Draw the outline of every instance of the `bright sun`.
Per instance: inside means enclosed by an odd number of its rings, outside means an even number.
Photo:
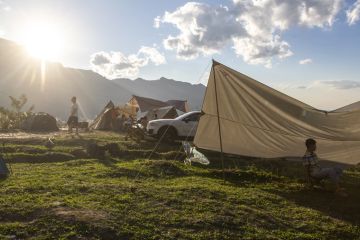
[[[44,60],[57,60],[61,55],[63,51],[64,47],[64,40],[63,35],[58,28],[54,25],[49,24],[45,23],[30,23],[26,28],[23,34],[22,40],[29,54],[34,57]]]

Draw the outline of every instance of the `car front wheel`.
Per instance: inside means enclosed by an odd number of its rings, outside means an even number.
[[[177,138],[176,130],[172,127],[164,127],[160,129],[158,134],[158,138],[161,139],[166,142],[172,142],[176,140]]]

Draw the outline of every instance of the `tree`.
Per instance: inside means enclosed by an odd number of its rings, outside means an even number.
[[[18,98],[11,96],[9,96],[9,97],[11,101],[11,109],[7,109],[3,107],[0,107],[0,128],[3,129],[16,129],[20,128],[21,123],[25,120],[25,118],[32,114],[32,113],[34,109],[34,105],[31,105],[27,111],[22,111],[23,107],[27,104],[28,100],[25,94],[23,94]]]
[[[11,101],[11,107],[19,113],[23,107],[27,102],[28,100],[25,94],[22,94],[18,99],[12,96],[9,96],[9,97]]]

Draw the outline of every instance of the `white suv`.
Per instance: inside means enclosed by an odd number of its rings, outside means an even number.
[[[166,140],[187,139],[193,139],[195,135],[200,117],[202,112],[198,111],[193,111],[184,114],[174,119],[160,119],[149,121],[146,128],[148,135],[158,138],[162,137]]]

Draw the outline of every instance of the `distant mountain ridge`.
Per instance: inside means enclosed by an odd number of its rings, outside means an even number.
[[[116,104],[124,104],[134,95],[153,98],[160,100],[180,99],[188,101],[191,108],[196,109],[200,108],[206,87],[200,84],[196,85],[164,78],[150,81],[142,79],[131,80],[126,78],[122,79],[110,80],[90,70],[76,69],[64,67],[61,64],[48,62],[46,64],[46,70],[42,72],[40,61],[32,59],[27,55],[22,47],[10,41],[0,38],[0,106],[9,106],[10,102],[8,96],[18,96],[23,93],[26,94],[31,104],[35,104],[35,111],[42,111],[47,112],[61,119],[66,119],[69,109],[71,96],[78,96],[80,106],[85,119],[94,119],[110,99]],[[45,77],[43,82],[42,78],[43,74]]]
[[[163,77],[157,80],[145,80],[140,78],[133,80],[128,79],[124,78],[112,80],[117,84],[123,88],[131,92],[135,93],[135,95],[146,97],[153,98],[160,100],[165,101],[172,99],[184,100],[188,100],[189,103],[192,109],[200,109],[201,107],[206,87],[201,84],[192,84],[185,82],[176,81],[172,79],[168,79]]]

